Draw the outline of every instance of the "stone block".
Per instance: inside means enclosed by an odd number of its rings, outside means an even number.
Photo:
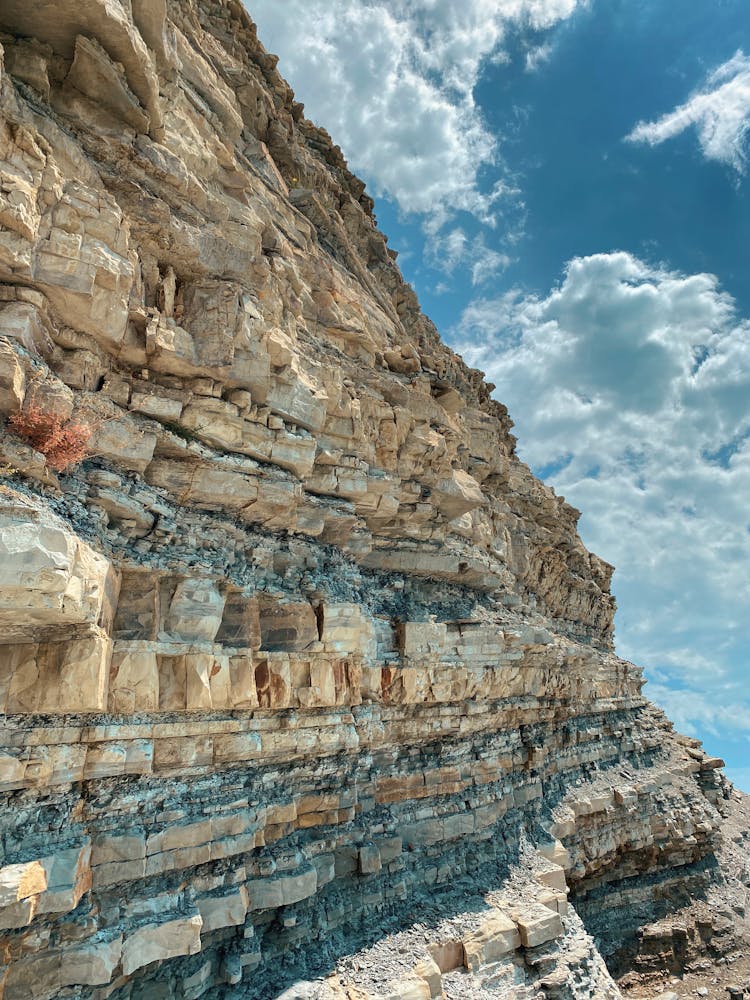
[[[563,935],[564,930],[559,914],[551,911],[544,906],[538,905],[523,913],[513,913],[523,947],[531,948],[537,947]]]
[[[92,842],[91,866],[97,866],[115,862],[128,861],[146,858],[146,843],[145,834],[141,831],[134,831],[130,833],[110,833],[97,835]]]
[[[36,914],[40,898],[40,895],[33,895],[0,909],[0,930],[16,929],[28,926]]]
[[[452,940],[435,944],[431,944],[428,949],[433,960],[441,973],[448,973],[465,966],[464,955],[465,957],[464,946],[462,940]]]
[[[159,739],[154,741],[154,758],[153,763],[154,771],[161,771],[175,769],[186,769],[209,766],[213,765],[213,737],[209,735],[196,737],[190,736]]]
[[[276,709],[289,707],[292,698],[291,671],[288,658],[271,655],[265,658],[259,658],[255,666],[255,683],[259,706],[263,708],[272,708]]]
[[[311,697],[308,703],[312,706],[334,706],[337,702],[337,688],[334,667],[332,663],[320,659],[316,659],[310,662],[310,681]]]
[[[460,412],[466,408],[466,402],[459,392],[455,389],[451,388],[447,388],[437,394],[435,398],[442,408],[449,414],[454,415]]]
[[[104,985],[110,982],[120,959],[123,939],[119,935],[108,940],[91,940],[82,945],[70,946],[62,950],[51,949],[46,952],[30,955],[11,965],[3,982],[4,989],[3,1000],[50,1000],[67,987]]]
[[[148,465],[145,477],[148,483],[166,490],[184,502],[190,501],[198,506],[213,509],[219,504],[231,510],[241,510],[257,502],[259,493],[257,476],[243,473],[220,467],[212,467],[205,463],[181,461],[159,457]]]
[[[563,916],[567,915],[568,907],[567,892],[551,889],[543,891],[537,895],[537,901],[549,909]]]
[[[93,869],[92,876],[92,884],[95,890],[123,882],[135,881],[143,878],[146,874],[146,862],[145,858],[123,861],[115,861],[101,864]]]
[[[0,412],[7,414],[16,413],[21,409],[26,392],[26,372],[15,350],[3,336],[0,340]],[[0,329],[4,335],[8,334],[6,323],[8,318],[9,308],[0,311]]]
[[[0,753],[0,791],[9,791],[23,786],[24,782],[25,764],[24,760],[9,753]]]
[[[379,872],[382,867],[380,852],[375,844],[365,844],[360,847],[358,853],[358,861],[359,871],[363,874],[370,874]]]
[[[213,760],[217,764],[257,759],[262,753],[262,744],[260,734],[255,732],[219,734],[213,738]]]
[[[179,917],[159,923],[148,924],[137,929],[125,938],[122,949],[122,970],[124,975],[130,975],[138,969],[157,961],[164,961],[178,956],[195,954],[201,950],[200,933],[202,925],[202,917],[198,914],[190,916]]]
[[[157,711],[159,707],[159,676],[157,658],[155,652],[148,650],[121,652],[115,650],[111,660],[109,687],[109,712],[114,713],[130,714]]]
[[[400,856],[403,850],[403,842],[401,837],[391,837],[382,839],[376,839],[375,844],[380,854],[382,864],[386,865]]]
[[[265,601],[260,604],[259,613],[261,636],[261,650],[271,652],[300,652],[319,640],[317,618],[311,605],[306,602],[293,602]]]
[[[429,1000],[434,996],[441,994],[433,994],[429,984],[423,979],[413,976],[405,979],[396,985],[390,984],[387,988],[389,993],[380,995],[384,1000]]]
[[[43,892],[47,887],[47,870],[39,860],[24,863],[8,865],[0,869],[0,907],[6,907],[26,898]]]
[[[398,630],[399,650],[402,656],[413,659],[422,659],[430,656],[435,658],[439,657],[444,650],[447,634],[447,627],[446,623],[422,622],[408,622],[401,624]]]
[[[153,770],[153,746],[150,740],[129,740],[131,741],[105,743],[88,745],[83,776],[86,780],[107,777],[116,777],[128,774],[147,774]]]
[[[195,901],[203,922],[201,930],[202,934],[208,933],[219,928],[230,926],[238,926],[244,923],[248,908],[248,893],[245,886],[241,886],[238,890],[232,893],[220,896],[202,897]]]
[[[34,639],[41,628],[87,624],[95,626],[99,621],[105,602],[111,568],[108,560],[74,535],[66,524],[49,512],[38,509],[26,501],[16,503],[2,496],[0,506],[0,624],[4,629],[7,642],[17,635],[19,641]]]
[[[47,888],[40,897],[37,913],[65,913],[74,909],[84,894],[92,887],[92,876],[90,860],[91,856],[91,844],[87,841],[82,845],[64,850],[41,860],[47,874]]]
[[[210,860],[215,860],[227,858],[240,854],[251,852],[256,848],[264,845],[263,829],[257,829],[247,833],[215,840],[210,845]]]
[[[234,655],[229,658],[231,704],[233,708],[253,708],[258,706],[258,697],[255,682],[255,671],[252,656],[248,653]]]
[[[538,846],[538,853],[548,860],[566,871],[570,869],[572,862],[569,852],[559,840],[555,840],[549,843],[545,843]]]
[[[234,707],[234,696],[231,677],[230,660],[228,656],[214,655],[209,670],[209,685],[212,709],[228,709]]]
[[[515,922],[506,914],[500,911],[496,911],[482,921],[480,927],[463,937],[464,965],[471,971],[476,971],[514,951],[521,945],[521,936]]]
[[[257,598],[248,596],[243,592],[230,590],[226,593],[224,610],[220,627],[216,637],[216,641],[233,648],[247,650],[248,654],[260,647],[261,637],[260,633],[259,602]]]
[[[170,603],[164,625],[165,630],[169,635],[186,642],[200,640],[213,642],[220,627],[224,608],[224,598],[213,580],[197,577],[191,577],[179,582]]]
[[[324,855],[318,855],[312,858],[312,863],[316,871],[317,877],[317,889],[323,886],[334,880],[336,873],[335,858],[333,854],[326,854]]]
[[[267,806],[266,811],[266,823],[276,825],[276,824],[293,823],[297,817],[297,808],[295,802],[292,801],[287,803],[277,803]]]
[[[431,500],[437,508],[448,520],[452,520],[468,512],[484,505],[488,502],[476,480],[468,473],[462,470],[452,470],[451,475],[446,478],[438,480],[432,487]]]
[[[374,625],[359,605],[350,603],[332,604],[325,603],[321,608],[322,626],[320,637],[326,650],[348,656],[359,655],[368,660],[374,660],[377,652],[377,644]]]
[[[129,408],[133,411],[138,412],[163,422],[173,423],[179,421],[184,404],[178,398],[166,398],[153,392],[140,392],[134,391],[130,399]]]
[[[97,454],[107,459],[119,467],[137,472],[144,473],[152,461],[157,439],[155,434],[144,429],[131,417],[125,415],[113,417],[105,421],[96,428],[96,446]]]
[[[181,985],[182,989],[181,995],[187,1000],[195,1000],[204,995],[211,986],[214,978],[214,964],[209,960],[201,965],[195,973],[182,979]]]
[[[211,710],[213,706],[210,679],[212,670],[214,666],[214,657],[209,654],[190,653],[184,656],[186,685],[185,690],[186,711],[202,711]]]
[[[76,40],[74,58],[66,81],[77,90],[97,103],[101,103],[118,118],[140,132],[148,131],[150,119],[128,86],[121,66],[117,68],[105,51],[96,41],[79,35]]]
[[[50,94],[50,86],[47,68],[50,52],[37,44],[16,38],[14,45],[6,47],[5,54],[6,68],[10,74],[28,84],[48,101]]]
[[[298,902],[315,894],[317,887],[317,874],[314,868],[302,872],[270,878],[249,880],[246,884],[249,895],[249,909],[253,910],[274,908]]]
[[[550,864],[548,867],[535,873],[536,880],[542,885],[554,889],[564,891],[567,889],[567,884],[564,869],[558,865],[554,865]]]
[[[159,711],[167,711],[178,712],[187,710],[187,669],[185,656],[157,656],[159,701]]]
[[[112,647],[111,641],[105,635],[96,635],[88,638],[23,647],[24,656],[16,661],[8,690],[7,711],[19,713],[41,713],[62,714],[70,712],[101,712],[106,710],[110,662]],[[13,647],[0,647],[0,660],[12,654]]]
[[[205,843],[197,846],[181,847],[147,856],[145,872],[147,877],[202,865],[211,860],[211,843]]]
[[[441,970],[435,961],[431,957],[421,960],[414,968],[414,975],[427,984],[430,998],[439,998],[443,996],[442,979]]]
[[[197,822],[169,826],[160,832],[151,834],[146,841],[146,855],[154,854],[167,851],[197,846],[210,842],[212,838],[212,824],[210,819],[204,819]]]

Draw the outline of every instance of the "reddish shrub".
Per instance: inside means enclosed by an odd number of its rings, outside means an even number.
[[[45,411],[37,403],[33,403],[25,409],[11,415],[8,422],[13,432],[37,451],[44,455],[48,466],[56,472],[62,472],[80,463],[88,453],[88,446],[92,431],[88,424]]]

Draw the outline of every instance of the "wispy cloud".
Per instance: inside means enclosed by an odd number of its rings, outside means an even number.
[[[750,322],[737,317],[734,302],[712,274],[684,274],[649,264],[621,251],[571,260],[559,285],[543,297],[510,292],[499,298],[477,298],[466,310],[452,341],[472,365],[485,369],[515,421],[521,456],[535,468],[548,470],[549,481],[584,513],[580,524],[585,541],[598,553],[616,565],[615,592],[618,599],[618,648],[622,654],[650,668],[656,692],[681,687],[669,702],[681,721],[690,717],[702,725],[750,730],[750,702],[745,675],[750,638],[747,608],[750,603],[750,515],[746,500],[750,487]]]
[[[526,55],[525,64],[525,68],[527,72],[533,72],[539,68],[551,58],[552,52],[552,45],[549,43],[545,43],[528,51]]]
[[[483,232],[470,236],[461,227],[457,226],[452,229],[430,234],[430,238],[425,251],[425,259],[432,266],[452,276],[457,269],[464,269],[468,272],[472,285],[480,286],[493,279],[503,272],[514,261],[509,255],[488,246]]]
[[[746,142],[750,125],[750,58],[740,51],[711,73],[702,88],[691,95],[687,102],[652,122],[640,122],[626,138],[632,142],[644,142],[655,146],[691,128],[696,129],[703,154],[706,158],[725,163],[740,173],[744,173],[747,159]]]

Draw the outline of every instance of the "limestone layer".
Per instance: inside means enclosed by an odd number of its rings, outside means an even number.
[[[585,549],[576,532],[577,512],[535,478],[515,454],[510,419],[481,376],[441,343],[376,226],[372,202],[326,133],[309,122],[236,0],[3,0],[0,19],[0,409],[8,421],[0,435],[0,674],[1,742],[0,995],[6,1000],[63,996],[127,998],[270,997],[301,976],[311,997],[618,997],[606,966],[632,954],[639,927],[668,911],[674,892],[703,892],[713,879],[724,786],[712,761],[642,698],[640,671],[612,651],[611,567]],[[23,431],[41,413],[64,435],[76,423],[92,430],[90,456],[58,475],[44,446]],[[344,959],[387,931],[404,939],[359,963]]]

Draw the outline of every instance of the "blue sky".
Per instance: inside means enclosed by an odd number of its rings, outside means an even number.
[[[486,373],[515,420],[519,455],[583,513],[580,528],[587,545],[616,565],[617,651],[645,667],[649,693],[682,729],[701,737],[710,751],[725,757],[736,782],[750,791],[750,292],[747,261],[750,238],[750,7],[745,0],[461,0],[261,0],[247,4],[267,48],[280,56],[279,67],[305,103],[308,116],[328,129],[376,199],[376,214],[405,274],[446,340]]]

